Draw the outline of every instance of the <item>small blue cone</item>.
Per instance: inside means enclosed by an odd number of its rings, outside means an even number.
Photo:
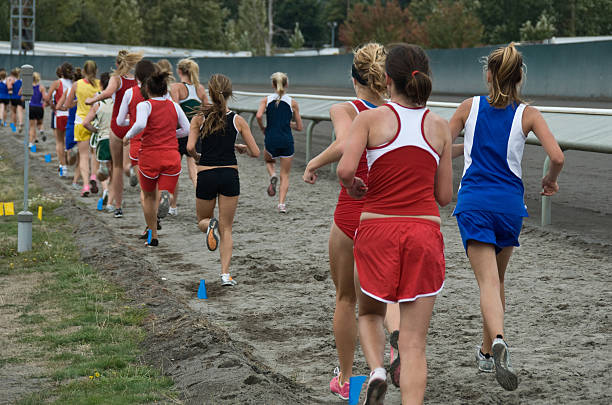
[[[152,240],[152,231],[150,229],[146,232],[148,232],[147,240],[147,244],[150,244]]]
[[[37,150],[36,146],[34,143],[30,148],[31,152],[36,152]]]
[[[207,293],[205,284],[205,280],[201,280],[200,283],[197,294],[197,298],[202,299],[207,299]]]
[[[14,123],[10,123],[10,127],[12,131],[12,132],[16,132],[16,130],[17,130],[15,125]]]
[[[349,395],[348,405],[357,405],[359,401],[360,394],[362,389],[362,387],[368,376],[354,376],[350,378]]]
[[[50,163],[52,159],[52,158],[51,154],[47,154],[44,156],[45,162]]]
[[[98,202],[97,203],[97,209],[98,211],[102,211],[103,209],[103,198],[99,198]]]

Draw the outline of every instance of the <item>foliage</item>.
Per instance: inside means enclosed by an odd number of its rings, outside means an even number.
[[[238,32],[241,32],[239,43],[241,50],[251,50],[254,55],[263,55],[265,51],[265,39],[267,35],[267,13],[265,0],[241,0],[238,10]]]
[[[484,28],[476,16],[460,1],[454,2],[442,1],[438,1],[430,14],[426,16],[422,24],[422,29],[425,35],[420,37],[423,39],[422,44],[430,48],[459,48],[472,47],[480,44]]]
[[[305,45],[311,47],[319,47],[329,42],[329,31],[323,13],[323,8],[321,0],[302,0],[298,1],[290,0],[274,0],[273,20],[275,24],[275,41],[276,45],[282,47],[291,46],[289,39],[293,33],[296,22],[299,23],[300,29],[304,37]]]
[[[304,44],[304,37],[299,27],[299,23],[297,22],[296,21],[294,31],[292,35],[289,39],[290,44],[292,49],[297,50],[302,48]]]
[[[554,17],[550,17],[544,12],[543,12],[534,27],[530,20],[528,20],[522,25],[520,29],[520,33],[521,41],[539,41],[551,38],[554,33],[555,33],[556,29],[554,25]]]

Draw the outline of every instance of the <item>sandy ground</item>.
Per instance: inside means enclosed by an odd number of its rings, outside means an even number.
[[[300,158],[292,172],[287,215],[276,213],[276,200],[266,195],[267,178],[263,161],[240,157],[241,196],[234,226],[234,252],[231,270],[239,285],[229,288],[220,286],[218,252],[209,253],[195,224],[194,189],[185,172],[180,181],[179,215],[163,220],[159,248],[145,248],[138,237],[145,225],[136,190],[127,186],[123,219],[114,219],[110,214],[95,211],[96,198],[81,198],[69,188],[69,181],[57,178],[55,164],[44,164],[41,155],[52,151],[53,143],[39,144],[33,163],[32,178],[55,190],[62,190],[68,199],[62,212],[74,222],[76,235],[82,242],[84,259],[100,268],[102,273],[126,286],[131,297],[148,305],[154,317],[148,328],[145,360],[164,369],[176,382],[187,403],[233,404],[244,403],[285,404],[343,403],[329,393],[328,383],[337,364],[331,323],[334,301],[333,283],[328,275],[327,238],[339,187],[333,178],[323,178],[314,186],[302,183]],[[565,222],[577,223],[577,230],[565,230],[560,224],[543,230],[531,219],[526,222],[521,239],[522,247],[517,249],[508,268],[506,335],[521,382],[517,391],[509,393],[499,387],[492,376],[478,373],[474,360],[474,347],[480,343],[480,318],[478,289],[462,247],[451,206],[442,210],[447,263],[447,282],[437,301],[428,340],[429,375],[426,404],[609,404],[612,400],[611,378],[612,358],[609,338],[612,328],[609,318],[612,278],[612,241],[592,237],[592,232],[610,236],[609,171],[593,178],[582,171],[602,156],[609,162],[608,156],[589,154],[572,167],[568,158],[567,177],[576,180],[566,188],[577,197],[564,197],[569,203],[560,205]],[[537,195],[541,161],[536,151],[525,156],[527,197]],[[20,160],[22,139],[0,129],[0,144],[11,150],[11,159]],[[208,300],[197,300],[196,293],[200,279],[206,280]],[[356,354],[355,374],[368,372],[361,352]],[[386,403],[400,404],[399,390],[390,388]],[[604,199],[590,188],[595,182],[604,192]],[[587,230],[581,221],[593,217]],[[528,199],[530,209],[538,204],[536,200]],[[462,162],[455,162],[457,173]]]

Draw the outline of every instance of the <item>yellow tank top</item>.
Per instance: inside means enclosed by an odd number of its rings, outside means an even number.
[[[77,108],[75,120],[75,124],[80,124],[87,115],[91,107],[90,105],[85,104],[86,99],[92,97],[99,91],[100,91],[99,82],[96,78],[95,85],[90,84],[86,79],[81,79],[77,81],[76,93],[77,103]]]

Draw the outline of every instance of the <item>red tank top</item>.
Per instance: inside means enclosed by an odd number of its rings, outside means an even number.
[[[156,100],[150,99],[146,101],[151,104],[151,112],[148,118],[146,127],[142,132],[142,137],[141,150],[178,150],[178,143],[176,133],[178,122],[178,116],[173,101],[169,100]]]
[[[132,96],[130,101],[128,105],[128,110],[130,125],[124,128],[127,128],[126,133],[133,125],[136,119],[137,109],[137,104],[145,100],[142,94],[138,85],[131,86],[132,92]],[[140,133],[133,138],[138,140],[142,137],[142,133]]]
[[[137,83],[136,79],[129,79],[124,77],[120,77],[121,86],[115,93],[114,98],[114,102],[112,114],[111,125],[111,129],[116,136],[123,138],[126,134],[130,127],[117,126],[116,119],[124,95],[127,90],[138,84]]]

